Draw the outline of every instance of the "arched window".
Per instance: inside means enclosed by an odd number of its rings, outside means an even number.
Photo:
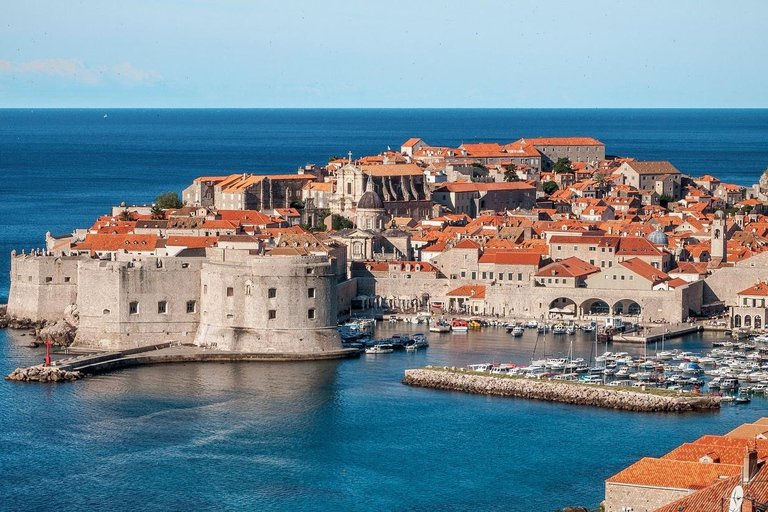
[[[754,320],[754,327],[755,329],[759,329],[762,328],[762,321],[761,316],[757,315],[755,315]]]
[[[742,319],[741,320],[741,315],[735,315],[733,319],[733,326],[736,327],[741,327]]]
[[[747,327],[751,327],[751,316],[749,315],[745,315],[744,318],[744,326]]]
[[[104,309],[102,313],[103,316],[110,316],[111,313],[109,309]]]

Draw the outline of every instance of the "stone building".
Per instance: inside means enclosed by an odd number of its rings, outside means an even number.
[[[585,162],[590,163],[605,160],[605,144],[591,137],[545,137],[543,138],[527,138],[519,140],[512,144],[527,145],[531,145],[542,154],[542,162],[541,171],[550,171],[559,158],[567,158],[572,162]]]
[[[430,192],[425,183],[426,179],[422,168],[415,164],[387,164],[357,165],[350,163],[338,169],[336,177],[336,189],[332,194],[329,203],[332,214],[351,214],[364,193],[369,190],[380,197],[386,213],[390,216],[407,216],[419,220],[429,217],[431,207]]]
[[[312,174],[258,175],[244,173],[226,176],[202,177],[195,179],[192,184],[182,192],[182,200],[189,206],[202,206],[228,210],[272,210],[276,208],[287,208],[295,201],[301,201],[304,195],[303,190],[306,183],[315,181],[316,177]]]
[[[736,303],[729,308],[731,323],[731,327],[738,328],[749,328],[760,329],[764,326],[768,309],[766,302],[768,295],[768,283],[764,282],[757,282],[757,283],[741,291],[736,294]]]
[[[453,213],[464,214],[475,217],[483,210],[501,211],[519,209],[531,209],[535,205],[536,195],[536,187],[524,182],[480,183],[449,183],[442,184],[434,190],[432,197],[435,202],[449,208]]]
[[[644,191],[653,190],[661,197],[665,192],[674,200],[679,199],[681,191],[680,185],[682,174],[668,161],[632,161],[625,162],[614,172],[624,176],[624,184],[629,185],[639,190]]]

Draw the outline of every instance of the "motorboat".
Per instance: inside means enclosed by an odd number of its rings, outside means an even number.
[[[566,333],[570,335],[574,335],[576,332],[576,327],[574,324],[570,324],[570,325],[566,327]]]
[[[436,322],[430,323],[429,330],[430,332],[445,333],[451,331],[451,325],[444,321],[440,321]]]
[[[392,344],[378,344],[372,346],[365,349],[365,354],[379,354],[392,353],[394,350]]]
[[[552,327],[552,334],[555,335],[561,335],[566,334],[566,329],[564,325],[562,324],[558,324]]]
[[[414,344],[408,345],[405,348],[406,352],[416,352],[417,350],[417,346],[414,342]]]
[[[511,334],[515,337],[522,337],[524,333],[524,328],[520,326],[516,326],[512,329]]]
[[[459,319],[451,321],[451,332],[459,332],[463,333],[468,332],[469,328],[468,322],[464,320],[457,320]]]
[[[538,326],[538,322],[534,320],[530,320],[526,325],[526,327],[531,328],[537,328]]]

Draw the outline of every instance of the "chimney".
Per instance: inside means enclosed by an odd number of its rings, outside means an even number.
[[[742,483],[749,483],[756,473],[758,468],[758,463],[757,452],[756,447],[750,450],[748,446],[746,449],[742,470]]]

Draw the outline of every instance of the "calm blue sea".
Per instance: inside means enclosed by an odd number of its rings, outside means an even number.
[[[525,362],[532,356],[533,339],[514,341],[501,331],[483,331],[464,337],[437,337],[426,352],[335,362],[291,364],[215,364],[134,369],[66,385],[41,386],[0,383],[0,509],[54,510],[59,508],[133,510],[296,510],[550,510],[570,504],[594,506],[602,499],[604,479],[643,455],[658,455],[703,433],[719,433],[768,413],[766,400],[713,413],[682,416],[642,415],[569,406],[412,389],[400,385],[403,369],[426,364],[462,364],[490,360]],[[199,174],[238,172],[292,172],[305,162],[325,162],[330,154],[373,154],[417,135],[435,146],[556,135],[590,135],[605,142],[609,154],[669,160],[685,173],[710,174],[747,186],[768,166],[768,110],[0,110],[0,302],[7,300],[10,250],[42,246],[44,232],[63,233],[85,226],[118,202],[150,202],[160,191],[180,190]],[[19,332],[0,331],[0,374],[41,359],[41,351],[27,348],[28,337]],[[707,348],[712,340],[693,338],[674,343],[695,350]],[[590,342],[577,339],[575,353],[589,356]],[[565,352],[568,347],[553,345],[547,353]]]

